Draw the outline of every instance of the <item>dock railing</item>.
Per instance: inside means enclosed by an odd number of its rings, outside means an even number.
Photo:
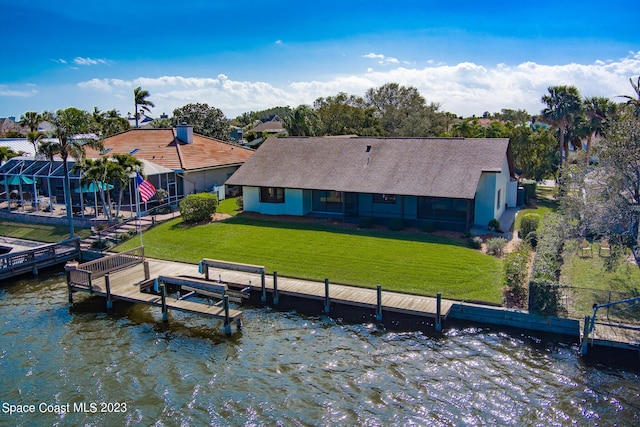
[[[69,285],[74,286],[86,287],[92,293],[92,280],[104,276],[109,273],[142,263],[144,262],[144,247],[142,246],[120,253],[111,255],[81,264],[76,267],[67,268],[68,278]]]
[[[4,278],[31,271],[36,275],[38,269],[71,259],[80,255],[80,247],[79,238],[72,238],[56,243],[49,244],[18,252],[10,253],[0,256],[0,278]]]

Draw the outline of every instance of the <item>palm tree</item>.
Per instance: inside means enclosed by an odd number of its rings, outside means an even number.
[[[148,91],[143,89],[140,87],[136,87],[134,90],[135,117],[136,123],[136,128],[139,128],[139,119],[140,115],[138,106],[140,106],[140,110],[150,112],[150,107],[155,107],[154,103],[146,99],[151,95]]]
[[[46,149],[60,155],[62,159],[64,175],[64,185],[66,212],[68,222],[70,238],[74,236],[74,230],[72,214],[70,181],[69,176],[68,158],[70,155],[78,160],[83,159],[85,154],[84,149],[85,145],[94,148],[101,149],[102,141],[86,137],[78,138],[77,135],[87,131],[91,122],[91,117],[89,113],[72,107],[62,110],[58,110],[55,112],[45,112],[42,116],[54,126],[53,136],[59,140]]]
[[[602,136],[609,124],[609,121],[615,116],[617,109],[617,104],[605,97],[599,97],[595,96],[584,99],[584,109],[586,117],[588,133],[586,151],[587,162],[589,162],[589,156],[591,149],[591,143],[594,137]]]
[[[5,146],[0,146],[0,164],[1,164],[5,161],[17,156],[19,156],[19,153],[17,153]]]
[[[544,121],[557,128],[559,132],[559,151],[564,150],[566,156],[568,156],[568,141],[565,141],[565,136],[568,128],[574,121],[576,116],[580,114],[582,107],[581,95],[575,86],[569,86],[563,85],[561,86],[552,86],[548,88],[549,94],[542,96],[541,101],[547,105],[542,112],[542,117]]]
[[[29,142],[33,145],[34,151],[34,159],[36,154],[38,154],[38,146],[40,142],[45,135],[43,132],[37,131],[31,131],[27,133],[27,138]]]
[[[142,174],[144,167],[143,162],[130,154],[114,154],[113,158],[115,162],[123,171],[113,178],[116,180],[119,187],[118,202],[116,214],[116,219],[119,215],[125,186],[129,184],[129,175],[134,172]]]
[[[28,127],[30,132],[37,132],[40,122],[44,121],[43,116],[36,112],[30,111],[26,113],[19,118],[18,124],[25,127]]]
[[[636,117],[640,116],[640,76],[639,76],[636,83],[634,83],[632,78],[629,79],[632,87],[637,95],[635,96],[621,95],[619,96],[627,99],[626,105],[631,108]]]

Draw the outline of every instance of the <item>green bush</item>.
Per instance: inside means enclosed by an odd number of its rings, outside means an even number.
[[[524,241],[528,243],[531,247],[535,249],[537,246],[538,239],[536,231],[532,231],[525,236]]]
[[[94,249],[101,250],[108,249],[110,246],[109,242],[105,240],[96,240],[91,243],[91,248]]]
[[[532,248],[525,242],[518,244],[515,250],[506,255],[504,259],[505,287],[504,293],[507,307],[511,307],[526,308],[527,302],[527,287],[528,269],[529,255]]]
[[[519,235],[521,238],[525,238],[532,232],[536,232],[539,226],[540,222],[540,215],[533,213],[527,213],[522,216],[520,223],[519,231]]]
[[[244,197],[240,196],[236,198],[236,205],[237,205],[239,209],[243,209],[243,198]]]
[[[481,249],[482,247],[482,239],[476,236],[477,237],[470,237],[468,241],[468,244],[470,248],[475,249]]]
[[[401,219],[391,219],[388,226],[390,231],[400,231],[404,229],[405,228],[404,221]]]
[[[490,220],[488,224],[488,230],[494,230],[501,233],[502,232],[501,225],[499,221],[500,220],[493,218],[495,219]]]
[[[501,237],[494,238],[489,238],[486,242],[487,253],[493,255],[497,256],[501,256],[507,243],[507,240]]]
[[[363,229],[374,228],[372,227],[376,224],[375,223],[374,219],[370,217],[361,217],[359,220],[359,228],[365,228]]]
[[[191,194],[187,196],[180,202],[179,207],[182,219],[187,223],[193,223],[207,221],[211,220],[211,216],[215,213],[218,206],[218,200],[217,195],[209,193],[200,193],[196,194]]]

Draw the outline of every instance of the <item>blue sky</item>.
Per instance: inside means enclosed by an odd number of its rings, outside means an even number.
[[[551,84],[575,84],[585,96],[631,94],[630,77],[640,76],[640,32],[637,28],[637,0],[547,2],[457,1],[387,1],[263,2],[240,0],[233,2],[160,0],[153,2],[28,1],[24,2],[0,0],[3,16],[0,34],[4,46],[0,71],[0,117],[19,116],[25,112],[51,110],[73,106],[91,111],[95,105],[103,111],[114,108],[124,115],[133,110],[133,88],[140,86],[148,90],[155,105],[152,117],[192,102],[206,103],[221,109],[228,117],[273,106],[311,104],[316,98],[344,92],[361,95],[368,89],[392,82],[416,87],[428,102],[438,102],[443,110],[466,116],[504,108],[525,109],[534,114],[541,110],[540,98]]]

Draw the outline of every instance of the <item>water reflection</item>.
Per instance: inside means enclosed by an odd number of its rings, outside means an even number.
[[[208,319],[172,312],[170,324],[162,324],[159,309],[116,303],[114,313],[104,313],[104,301],[79,296],[72,308],[68,303],[62,275],[38,280],[25,280],[0,289],[0,401],[21,404],[84,402],[126,402],[127,413],[88,413],[9,415],[0,413],[0,424],[32,425],[36,424],[143,425],[364,425],[632,425],[640,423],[640,382],[637,374],[628,370],[585,365],[577,355],[576,345],[478,328],[463,328],[446,331],[442,337],[430,337],[418,332],[387,332],[372,324],[343,324],[327,317],[312,317],[260,308],[245,310],[245,329],[229,338]]]

